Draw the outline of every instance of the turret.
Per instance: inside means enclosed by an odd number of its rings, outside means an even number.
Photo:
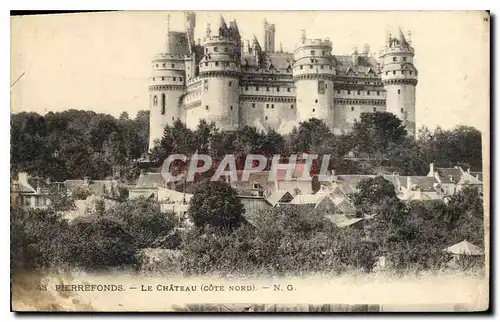
[[[204,39],[204,55],[199,63],[200,77],[202,81],[202,111],[198,113],[200,118],[204,118],[209,122],[216,122],[218,126],[221,130],[231,130],[236,129],[239,125],[239,82],[241,46],[241,42],[235,21],[228,27],[223,17],[221,15],[217,35],[210,35]]]
[[[185,90],[185,64],[184,60],[188,50],[186,45],[180,45],[179,40],[186,37],[185,33],[170,31],[168,27],[167,34],[165,43],[164,52],[157,55],[152,59],[152,71],[149,80],[149,87],[150,127],[149,148],[152,148],[155,140],[161,138],[166,125],[171,125],[175,120],[180,118],[180,104],[179,100]]]
[[[385,47],[382,51],[380,56],[382,64],[381,69],[381,78],[386,90],[386,111],[392,113],[401,119],[407,130],[409,135],[415,136],[415,97],[416,86],[418,82],[418,72],[413,63],[414,53],[414,49],[404,35],[401,29],[399,29],[398,36],[394,37],[389,32]]]
[[[333,127],[334,98],[333,100],[335,71],[333,57],[331,53],[332,49],[332,44],[329,40],[315,39],[306,39],[304,30],[302,36],[295,48],[294,54],[293,75],[296,89],[297,121],[302,122],[314,117],[323,120],[328,126]]]

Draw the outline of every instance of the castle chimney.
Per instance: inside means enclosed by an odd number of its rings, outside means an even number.
[[[303,43],[306,39],[306,31],[307,30],[303,29],[301,31],[301,39]]]
[[[358,59],[359,55],[358,52],[357,47],[353,47],[352,60],[352,64],[353,66],[357,66],[358,64]]]
[[[370,54],[370,46],[369,44],[365,44],[364,46],[363,53],[364,56],[369,56]]]

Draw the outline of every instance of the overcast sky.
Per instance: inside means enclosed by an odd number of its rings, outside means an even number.
[[[152,56],[162,50],[167,29],[168,12],[139,11],[131,12],[95,13],[12,17],[11,62],[11,77],[13,82],[24,71],[24,76],[11,90],[13,111],[33,111],[44,114],[49,111],[60,111],[71,108],[104,112],[117,116],[125,110],[133,117],[139,109],[148,109],[147,79],[150,72]],[[301,29],[305,29],[308,38],[331,38],[335,54],[349,54],[356,45],[360,50],[365,43],[370,45],[373,53],[377,54],[385,42],[386,30],[401,27],[406,31],[411,29],[413,45],[416,51],[415,64],[420,73],[417,88],[417,127],[421,126],[450,128],[458,124],[472,125],[483,131],[489,131],[489,22],[483,21],[487,14],[480,12],[335,12],[330,11],[308,12],[280,12],[276,11],[256,12],[231,11],[221,13],[228,20],[236,19],[243,39],[251,39],[254,33],[263,44],[263,18],[276,25],[276,50],[282,41],[285,51],[292,51],[300,37]],[[212,30],[217,30],[221,12],[197,12],[196,38],[203,38],[207,22],[212,24]],[[184,17],[182,12],[171,12],[170,30],[184,31]]]

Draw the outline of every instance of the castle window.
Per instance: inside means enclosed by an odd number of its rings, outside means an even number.
[[[205,66],[208,66],[208,62],[205,62]]]
[[[219,62],[217,60],[215,63],[215,66],[219,66]]]
[[[233,110],[233,106],[230,106],[230,110],[232,111]]]
[[[280,92],[280,87],[278,85],[277,90],[277,92]]]
[[[162,67],[166,67],[166,63],[164,63],[163,62]]]
[[[316,98],[315,103],[318,103],[318,100]]]
[[[208,54],[208,48],[205,48],[205,53]]]
[[[400,94],[400,89],[398,89],[398,94]]]
[[[351,93],[350,89],[349,91],[348,89],[347,94],[350,95]]]
[[[370,91],[367,91],[367,95],[369,96],[370,95]]]
[[[291,91],[289,87],[288,86],[287,90],[289,93]]]
[[[173,116],[172,119],[173,122],[175,120]]]
[[[325,56],[326,55],[324,50],[323,52],[322,50],[322,55]]]
[[[397,58],[395,57],[393,57],[393,62],[396,62]]]
[[[259,91],[259,87],[257,85],[255,88],[256,91]]]
[[[248,91],[248,86],[245,86],[245,90]]]
[[[311,63],[314,63],[314,58],[312,58],[310,59]]]
[[[173,81],[176,81],[176,77],[173,77]]]
[[[315,109],[313,109],[312,112],[315,112]]]
[[[359,91],[358,89],[357,94],[360,95],[361,93],[360,89]]]
[[[269,108],[269,104],[266,104],[266,108]]]
[[[380,96],[380,91],[377,91],[377,96]]]
[[[228,52],[228,48],[226,46],[224,49],[224,52]]]
[[[161,80],[164,81],[165,80],[164,77],[161,77]]]
[[[268,117],[266,115],[265,120],[268,120]]]
[[[155,95],[153,98],[153,106],[157,106],[158,104],[158,97]]]
[[[300,69],[302,70],[303,69],[303,65],[300,65]]]
[[[333,66],[332,65],[329,66],[330,68],[331,71],[333,68]]]
[[[313,69],[313,65],[310,65],[310,69]]]
[[[155,77],[153,77],[153,81],[155,81]]]
[[[218,47],[214,47],[214,52],[218,52]]]
[[[405,57],[403,57],[403,61],[406,61],[407,58]]]
[[[252,108],[255,108],[255,103],[252,103]]]
[[[386,75],[388,75],[388,71],[386,71]]]
[[[323,69],[324,69],[324,65],[320,65],[320,68]]]
[[[209,110],[209,106],[207,104],[206,106],[206,110]]]
[[[266,87],[266,91],[269,92],[269,87]]]
[[[393,75],[396,75],[396,71],[393,71]]]
[[[229,88],[230,87],[232,86],[232,82],[230,80],[228,83]]]
[[[179,81],[183,82],[181,81],[183,80],[182,77],[181,78],[180,76]]]
[[[175,64],[171,64],[171,68],[175,68]]]
[[[354,111],[354,106],[351,106],[351,111]]]
[[[273,109],[274,108],[274,104],[271,104],[271,108]]]
[[[156,64],[156,68],[157,67],[160,65]]]
[[[311,52],[311,55],[315,56],[313,55],[315,55],[315,51],[313,49]]]
[[[373,107],[373,112],[376,112],[376,107]]]
[[[161,105],[162,103],[161,110],[161,114],[163,115],[165,114],[166,104],[165,94],[163,93],[161,96]]]
[[[405,112],[404,111],[403,107],[402,109],[401,107],[401,113]]]
[[[337,93],[340,94],[341,92],[341,90],[337,90]]]
[[[327,88],[327,85],[329,84],[325,84],[325,88]]]
[[[409,71],[409,75],[412,75],[412,71]]]
[[[292,110],[294,107],[294,105],[292,103],[290,107],[291,107]]]

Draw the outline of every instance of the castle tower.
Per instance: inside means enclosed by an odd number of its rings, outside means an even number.
[[[269,24],[266,19],[265,21],[264,19],[264,51],[267,52],[274,52],[275,50],[275,25],[273,24]]]
[[[231,24],[233,28],[229,28],[226,24],[223,17],[221,16],[218,30],[218,35],[210,35],[204,39],[204,56],[199,63],[200,77],[202,80],[202,111],[193,114],[197,119],[192,118],[187,123],[189,127],[195,127],[201,118],[206,119],[209,123],[214,121],[221,130],[235,130],[239,125],[239,91],[240,57],[241,53],[240,44],[241,40],[235,24]]]
[[[293,77],[296,89],[296,105],[297,121],[302,122],[312,118],[322,119],[328,127],[333,127],[334,95],[334,85],[335,69],[333,65],[332,44],[329,40],[315,39],[306,39],[304,32],[294,51]]]
[[[150,127],[149,148],[152,148],[156,139],[160,139],[163,135],[163,131],[166,125],[172,125],[175,120],[180,118],[180,99],[185,90],[185,64],[184,59],[187,48],[187,44],[178,41],[186,37],[184,33],[170,31],[168,27],[164,52],[155,56],[152,61],[152,72],[149,81],[149,87]]]
[[[407,130],[409,135],[414,136],[416,131],[415,118],[415,97],[416,86],[418,82],[418,72],[413,64],[414,50],[409,40],[407,40],[400,28],[399,35],[394,37],[390,34],[388,35],[385,48],[382,50],[380,58],[382,63],[381,70],[381,78],[386,90],[386,111],[392,113],[401,119]]]

